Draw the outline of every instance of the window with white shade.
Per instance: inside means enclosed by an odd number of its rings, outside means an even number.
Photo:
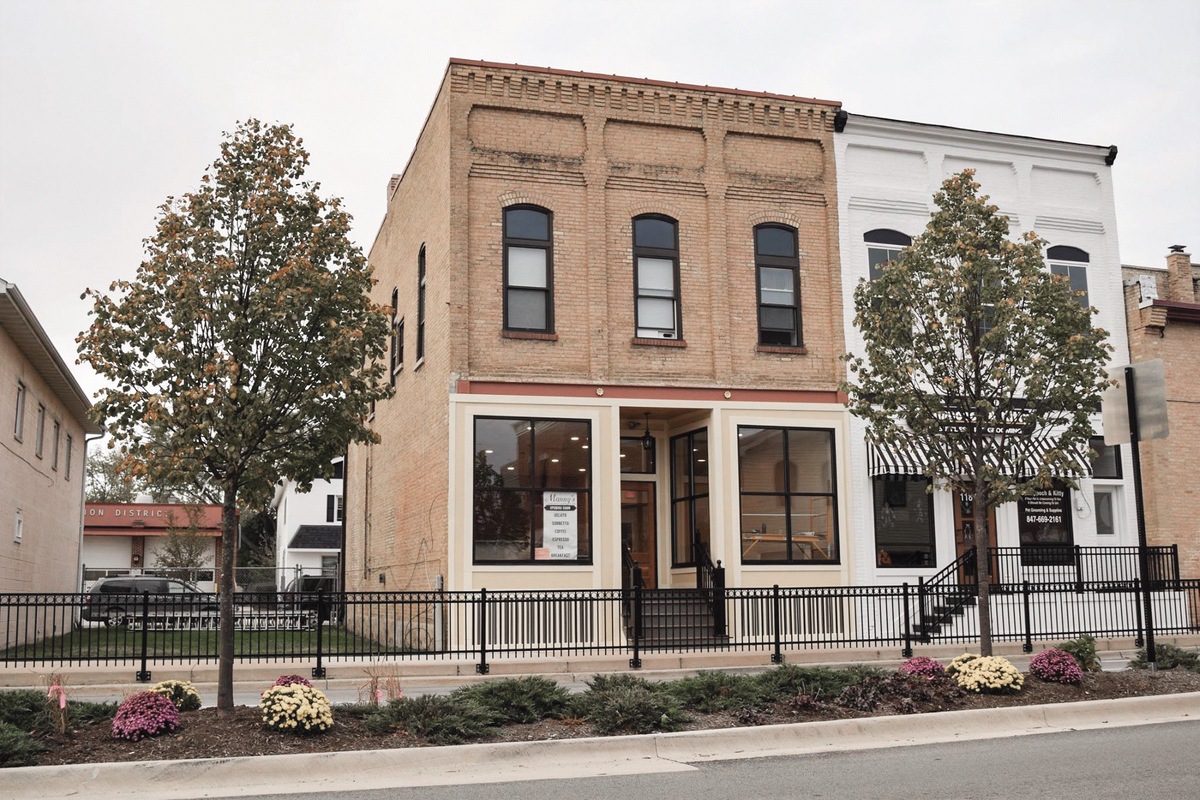
[[[531,206],[513,206],[504,211],[504,330],[549,333],[553,332],[552,215],[547,210]]]
[[[637,337],[656,339],[682,339],[680,307],[678,227],[676,221],[664,216],[648,215],[633,219],[633,243],[635,294],[635,325]]]

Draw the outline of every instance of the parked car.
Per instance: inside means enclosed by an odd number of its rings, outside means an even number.
[[[194,585],[181,580],[149,576],[100,577],[88,592],[82,614],[84,620],[104,623],[110,626],[125,624],[129,619],[141,614],[143,594],[149,592],[148,614],[155,616],[194,614],[215,614],[218,610],[216,596],[202,591]]]
[[[312,575],[305,575],[293,579],[279,597],[280,602],[293,610],[308,611],[317,611],[321,605],[320,622],[330,621],[340,623],[344,616],[345,607],[344,599],[340,594],[338,578],[332,576]],[[318,595],[318,591],[324,591],[325,599],[322,607]]]

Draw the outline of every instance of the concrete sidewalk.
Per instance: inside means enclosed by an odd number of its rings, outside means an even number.
[[[84,797],[106,800],[179,800],[286,793],[339,791],[615,775],[691,770],[696,762],[879,748],[1048,733],[1082,729],[1142,725],[1200,719],[1200,693],[985,710],[976,710],[652,735],[259,757],[14,768],[1,771],[5,796],[20,800]]]

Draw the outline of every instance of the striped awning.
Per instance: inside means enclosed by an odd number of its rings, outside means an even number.
[[[895,476],[911,477],[924,475],[929,458],[928,451],[917,442],[906,448],[899,448],[867,442],[868,460],[868,475],[872,477]],[[990,464],[1006,474],[1015,475],[1021,480],[1028,479],[1037,473],[1051,447],[1047,442],[1033,444],[1031,451],[1018,467],[1004,462],[998,457],[988,458]],[[1090,470],[1081,454],[1072,458],[1073,468],[1055,476],[1076,478],[1090,475]]]

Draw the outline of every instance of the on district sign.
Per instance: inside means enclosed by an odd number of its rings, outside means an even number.
[[[576,560],[578,553],[578,492],[548,491],[543,494],[544,529],[543,536],[544,549],[549,560]]]

